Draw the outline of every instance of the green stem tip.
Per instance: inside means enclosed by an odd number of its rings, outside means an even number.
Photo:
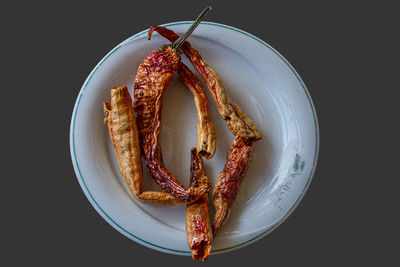
[[[195,21],[188,30],[171,45],[172,48],[176,50],[177,50],[182,46],[185,41],[192,33],[197,27],[203,19],[205,16],[212,8],[213,7],[209,6],[205,8],[196,19]]]

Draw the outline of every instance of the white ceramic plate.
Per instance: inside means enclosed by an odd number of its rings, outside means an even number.
[[[256,123],[265,137],[255,144],[255,155],[234,206],[228,222],[223,227],[214,241],[213,254],[225,252],[245,246],[267,235],[286,219],[299,202],[309,186],[316,165],[319,145],[318,125],[314,107],[306,87],[292,66],[273,48],[253,35],[229,26],[203,21],[189,39],[194,48],[198,49],[208,63],[217,73],[225,85],[229,94]],[[167,41],[155,33],[151,41],[147,40],[145,30],[124,41],[107,54],[92,71],[83,85],[77,98],[72,117],[70,131],[70,147],[72,160],[78,181],[91,204],[106,221],[125,236],[145,246],[168,253],[190,255],[186,240],[184,223],[185,207],[154,207],[139,202],[130,194],[119,172],[116,157],[103,121],[102,103],[109,100],[110,87],[127,85],[131,92],[136,70],[144,58]],[[164,97],[161,137],[164,161],[168,169],[187,187],[189,179],[190,147],[196,146],[196,115],[192,95],[176,74]],[[207,174],[214,184],[226,161],[226,155],[233,138],[217,111],[213,101],[208,93],[212,120],[216,127],[217,149],[214,158],[205,162]],[[192,22],[177,22],[164,25],[180,34],[184,32]],[[144,189],[155,189],[159,188],[152,180],[144,167]],[[182,56],[184,62],[191,67],[186,57]],[[214,211],[210,207],[212,220]]]

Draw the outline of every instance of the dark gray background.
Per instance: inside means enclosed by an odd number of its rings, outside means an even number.
[[[332,266],[352,264],[366,264],[386,266],[390,263],[398,262],[399,245],[397,241],[399,237],[398,223],[399,203],[396,183],[398,179],[398,130],[392,125],[398,125],[399,104],[394,94],[400,89],[398,79],[399,18],[398,9],[384,1],[369,3],[362,1],[267,1],[246,1],[239,3],[223,1],[82,1],[78,3],[42,1],[3,3],[0,16],[2,33],[2,133],[3,147],[1,201],[2,209],[1,232],[2,260],[10,260],[16,264],[23,261],[43,266],[85,264],[100,266],[131,266],[135,264],[173,264],[179,266],[193,263],[191,258],[161,253],[139,245],[118,233],[99,216],[86,199],[75,177],[69,154],[69,125],[74,103],[82,84],[92,69],[105,54],[123,40],[151,25],[183,20],[193,20],[206,5],[212,4],[214,8],[205,19],[240,28],[259,37],[277,49],[296,69],[308,87],[316,107],[320,125],[321,143],[319,162],[308,193],[290,218],[271,234],[252,245],[227,254],[211,257],[207,265],[242,264],[256,262],[271,266],[307,265],[312,266]]]

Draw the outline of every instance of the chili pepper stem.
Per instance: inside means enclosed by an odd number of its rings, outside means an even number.
[[[180,48],[188,37],[192,34],[192,33],[197,27],[203,19],[205,16],[212,8],[213,7],[209,6],[205,8],[196,19],[194,22],[187,31],[172,44],[168,45],[162,45],[160,49],[160,50],[164,50],[166,46],[169,46],[175,50],[179,52]]]

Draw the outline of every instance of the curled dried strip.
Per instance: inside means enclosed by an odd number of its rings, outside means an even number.
[[[192,93],[194,97],[194,102],[196,107],[197,115],[197,152],[207,159],[211,159],[214,155],[216,147],[216,139],[215,134],[214,127],[211,121],[209,112],[207,96],[206,95],[200,81],[185,64],[181,62],[178,69],[178,73],[184,82],[188,87]]]
[[[214,236],[215,236],[221,227],[227,220],[229,217],[232,206],[240,189],[241,184],[254,154],[254,143],[239,136],[234,139],[227,156],[227,161],[222,172],[220,174],[215,185],[213,192],[213,202],[216,212],[212,227]]]
[[[186,203],[171,195],[164,192],[148,191],[142,192],[143,178],[142,173],[141,152],[139,143],[138,132],[134,112],[132,106],[132,100],[126,86],[118,88],[111,88],[111,101],[103,104],[105,116],[104,123],[108,125],[109,132],[117,157],[120,171],[129,189],[134,196],[143,201],[153,205],[182,205]]]
[[[165,192],[151,191],[143,191],[138,197],[142,202],[153,205],[160,206],[178,206],[188,204],[184,202],[183,202],[179,199]]]
[[[194,259],[202,259],[203,262],[208,258],[211,253],[211,249],[213,240],[212,230],[209,217],[209,210],[208,205],[209,201],[208,194],[205,194],[202,198],[186,206],[186,232],[188,245],[191,250],[192,258]],[[201,185],[209,184],[208,178],[206,175],[201,155],[197,152],[196,148],[192,148],[191,153],[191,169],[190,182],[191,186],[197,187]]]
[[[218,111],[232,133],[236,136],[240,136],[246,139],[257,140],[261,139],[262,135],[252,120],[230,99],[222,82],[218,77],[212,68],[208,66],[204,59],[196,49],[192,48],[189,42],[185,41],[181,48],[183,52],[190,60],[193,65],[203,78],[209,89],[216,103]],[[153,31],[157,31],[162,36],[172,42],[179,38],[179,36],[169,29],[159,26],[152,26],[149,30],[149,35],[150,37]]]
[[[140,144],[143,150],[147,165],[153,178],[160,186],[164,191],[171,194],[184,202],[191,202],[198,199],[210,190],[210,186],[206,185],[195,188],[190,186],[188,190],[166,169],[161,160],[159,144],[159,136],[161,124],[161,115],[163,96],[172,79],[173,75],[177,72],[180,61],[180,55],[172,48],[167,45],[164,49],[153,51],[139,66],[134,83],[134,110],[137,116],[138,127]]]

